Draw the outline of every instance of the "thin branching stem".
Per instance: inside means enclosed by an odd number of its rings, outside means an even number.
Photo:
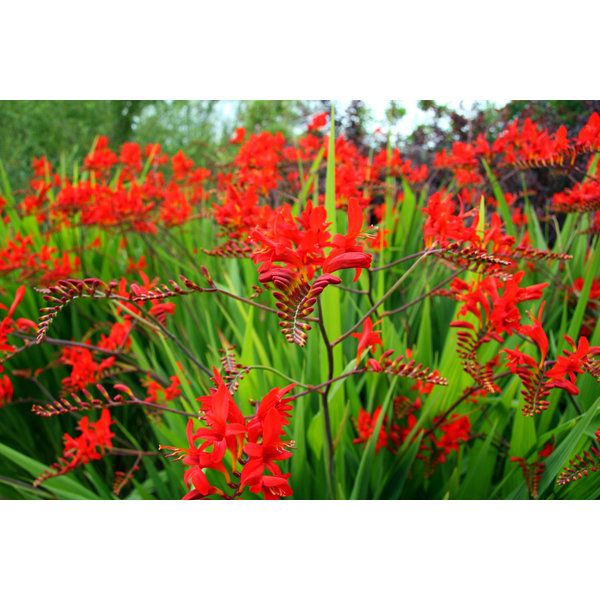
[[[483,385],[475,385],[468,388],[437,420],[425,433],[423,437],[427,436],[434,432],[439,426],[443,424],[450,413],[454,410],[474,392],[483,389]],[[510,371],[506,371],[490,377],[490,382],[504,377],[510,374]]]
[[[144,369],[139,366],[134,359],[120,351],[113,351],[89,344],[73,341],[57,339],[55,338],[45,337],[43,342],[53,346],[66,347],[77,347],[115,357],[129,365],[135,368],[135,372],[149,374],[151,378],[165,388],[171,383],[150,369]],[[16,332],[10,334],[30,342],[33,342],[35,338]]]
[[[275,374],[293,384],[308,389],[315,389],[312,386],[302,383],[286,375],[280,371],[272,367],[264,365],[251,365],[244,367],[250,370],[263,370],[271,372]]]
[[[444,249],[433,250],[429,248],[414,254],[408,255],[390,263],[383,265],[379,267],[370,268],[369,271],[371,272],[375,272],[387,269],[410,260],[426,255],[435,254],[444,252]]]
[[[367,369],[356,369],[340,375],[327,380],[317,385],[311,386],[305,386],[308,388],[307,390],[288,397],[290,399],[294,399],[321,389],[327,386],[329,386],[337,381],[353,375],[365,373]]]
[[[404,281],[418,265],[421,262],[430,254],[437,253],[438,251],[431,249],[419,255],[419,257],[411,266],[388,290],[381,298],[381,299],[372,306],[354,326],[331,343],[332,348],[333,347],[340,343],[365,322],[372,314],[376,312],[377,308],[383,304],[387,299]]]
[[[399,308],[384,312],[381,314],[381,318],[402,312],[426,298],[445,286],[449,282],[463,273],[468,268],[463,266],[460,270],[454,273],[445,279],[429,291],[423,294],[414,300],[407,303]]]
[[[139,457],[144,456],[159,456],[162,454],[157,451],[143,451],[134,449],[120,448],[114,447],[107,453],[112,455],[135,456]]]

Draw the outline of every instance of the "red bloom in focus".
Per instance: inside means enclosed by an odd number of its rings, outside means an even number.
[[[291,495],[292,491],[287,481],[289,474],[283,475],[274,461],[281,461],[290,458],[292,454],[287,448],[293,444],[280,438],[284,435],[283,426],[289,423],[289,413],[291,407],[283,396],[293,388],[293,384],[282,389],[274,388],[263,398],[258,408],[256,417],[252,419],[248,425],[248,441],[244,446],[244,452],[249,458],[240,475],[240,490],[247,485],[252,493],[258,493],[263,492],[265,499],[275,499]],[[266,469],[272,475],[265,475]]]
[[[331,273],[341,269],[350,268],[356,268],[354,281],[356,281],[360,275],[362,268],[369,268],[371,264],[372,256],[364,252],[362,246],[356,242],[361,235],[363,223],[363,210],[360,206],[356,198],[351,198],[348,202],[348,231],[346,235],[339,234],[335,234],[332,240],[333,248],[323,263],[323,273]]]
[[[380,331],[373,331],[373,324],[369,316],[364,323],[362,333],[352,333],[351,335],[359,340],[357,355],[357,367],[360,361],[360,358],[364,350],[369,346],[374,353],[377,345],[382,346],[382,341],[379,335]]]
[[[193,419],[189,420],[187,428],[188,448],[165,446],[159,448],[171,450],[176,459],[191,467],[185,472],[184,479],[189,488],[191,482],[195,488],[185,495],[183,499],[199,499],[215,494],[232,498],[239,496],[247,486],[253,494],[263,492],[266,500],[291,495],[292,491],[288,483],[289,474],[283,475],[274,462],[288,459],[292,453],[287,449],[292,443],[281,440],[284,425],[288,423],[290,407],[284,396],[293,386],[288,386],[282,389],[274,388],[262,400],[255,415],[246,426],[246,420],[237,406],[218,371],[213,367],[215,388],[211,388],[209,395],[199,398],[202,405],[206,427],[200,427],[194,432]],[[227,485],[234,490],[233,494],[226,496],[225,492],[210,483],[205,472],[210,469],[218,471],[225,477]],[[243,452],[248,456],[241,473],[237,473],[237,464]],[[231,453],[232,463],[230,471],[225,465],[224,460],[227,451]],[[239,477],[239,483],[232,482],[232,476]],[[196,439],[201,441],[200,447],[196,447]]]
[[[541,352],[541,358],[539,364],[540,368],[543,365],[548,351],[549,341],[541,325],[541,319],[543,310],[545,305],[545,300],[541,305],[537,319],[531,315],[534,325],[530,326],[521,326],[518,330],[518,332],[527,336],[536,342]]]
[[[247,484],[254,482],[249,489],[253,493],[258,493],[263,492],[265,500],[276,500],[282,497],[287,497],[291,496],[293,492],[288,482],[288,480],[291,474],[282,474],[280,468],[275,464],[268,464],[266,467],[270,475],[259,474],[255,471],[252,475],[248,475],[246,479]]]
[[[519,271],[507,282],[501,282],[497,277],[491,276],[470,285],[456,278],[451,285],[458,299],[465,302],[458,315],[464,315],[470,312],[476,317],[492,338],[502,342],[500,335],[505,332],[510,335],[521,327],[520,323],[521,315],[516,305],[527,300],[539,299],[542,295],[542,291],[549,283],[536,284],[522,288],[519,285],[524,275],[524,271]],[[463,322],[457,321],[454,326],[465,326]],[[503,295],[498,294],[503,288]]]
[[[186,485],[190,488],[190,480],[195,489],[193,489],[181,499],[200,499],[212,494],[224,495],[223,491],[215,487],[210,484],[206,475],[203,469],[212,468],[221,471],[227,476],[227,472],[220,461],[215,462],[211,459],[215,457],[210,453],[203,452],[204,448],[200,449],[196,447],[195,442],[197,437],[194,433],[194,424],[192,419],[189,419],[186,431],[188,443],[189,447],[187,449],[160,445],[159,450],[167,449],[172,451],[172,454],[166,456],[172,456],[179,455],[173,460],[182,460],[183,463],[192,467],[184,473],[184,480]]]
[[[422,209],[428,216],[424,228],[425,243],[428,248],[436,241],[443,246],[448,244],[448,242],[453,241],[465,242],[474,240],[477,234],[470,228],[465,225],[465,219],[477,213],[475,209],[465,213],[461,200],[460,211],[456,216],[455,211],[455,207],[450,194],[444,195],[440,192],[437,192],[429,198],[427,207]]]
[[[572,352],[565,351],[566,356],[559,356],[555,365],[546,373],[546,377],[552,380],[551,384],[547,387],[560,387],[575,395],[579,393],[579,389],[575,386],[576,378],[576,373],[583,374],[583,364],[586,360],[589,354],[596,354],[600,353],[600,347],[590,347],[588,339],[582,336],[580,337],[576,348],[573,340],[567,336],[564,337],[571,345],[574,351]],[[570,383],[561,378],[569,376]]]

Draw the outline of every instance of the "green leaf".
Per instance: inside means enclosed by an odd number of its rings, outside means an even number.
[[[490,167],[484,159],[481,159],[482,164],[491,183],[494,196],[498,204],[498,208],[506,228],[507,233],[512,236],[516,237],[516,229],[512,220],[512,216],[501,187],[496,178],[492,172]]]
[[[539,492],[540,496],[554,481],[560,471],[566,464],[571,455],[574,453],[577,445],[591,421],[600,408],[600,395],[589,410],[581,416],[578,423],[562,442],[549,457],[546,463],[546,467],[539,486]]]
[[[376,457],[375,450],[383,420],[388,411],[398,378],[394,378],[386,395],[372,435],[363,451],[355,481],[350,497],[351,500],[364,499],[369,499],[369,485],[373,469],[377,459],[382,460],[381,456]]]
[[[484,498],[491,482],[496,459],[495,452],[490,452],[491,444],[498,422],[499,421],[495,421],[488,435],[483,443],[477,442],[475,446],[469,450],[469,464],[467,473],[458,493],[457,499],[479,499]],[[476,450],[476,445],[480,446]]]
[[[310,187],[314,180],[319,168],[321,161],[325,151],[325,147],[322,147],[312,163],[307,179],[302,188],[298,197],[299,203],[302,206],[306,201]]]
[[[96,500],[101,498],[79,483],[70,475],[64,475],[45,480],[40,486],[52,492],[60,499],[69,499],[82,500],[87,499]],[[0,443],[0,454],[13,462],[31,474],[34,479],[41,475],[47,468],[47,466],[5,445]]]

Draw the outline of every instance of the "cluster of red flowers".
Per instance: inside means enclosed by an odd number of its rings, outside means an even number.
[[[458,278],[453,280],[451,284],[451,289],[458,301],[464,302],[458,314],[462,316],[470,313],[476,317],[483,335],[502,343],[504,341],[500,334],[506,333],[510,335],[519,328],[521,315],[517,305],[525,301],[542,298],[542,289],[548,286],[548,283],[536,284],[521,288],[519,285],[524,275],[524,271],[520,271],[507,281],[503,281],[494,276],[486,277],[470,284]],[[475,325],[465,321],[454,321],[451,326],[467,328],[475,332]]]
[[[415,430],[418,419],[417,415],[426,396],[432,391],[435,384],[441,381],[436,370],[427,379],[417,380],[410,390],[418,390],[418,397],[413,401],[403,395],[395,398],[392,419],[388,419],[388,415],[384,415],[376,443],[376,452],[385,447],[396,453],[410,435],[415,440],[420,431],[425,434],[421,440],[417,458],[423,460],[426,466],[426,474],[431,475],[439,462],[444,462],[452,450],[457,451],[459,440],[469,440],[470,423],[468,417],[455,413],[443,419],[439,416],[433,419],[434,427],[443,433],[439,440],[432,431]],[[366,443],[374,434],[382,407],[378,406],[371,414],[361,407],[355,423],[358,435],[354,443]],[[351,334],[358,339],[357,360],[357,368],[363,353],[367,350],[374,352],[378,346],[384,346],[379,331],[374,331],[371,319],[367,318],[364,323],[363,332]],[[405,356],[401,356],[392,362],[388,357],[395,351],[386,349],[378,359],[368,358],[366,363],[368,371],[379,372],[398,364]],[[412,352],[409,348],[404,354],[411,361],[405,365],[410,369],[405,374],[410,377],[412,373],[419,372],[421,365],[413,368]]]
[[[78,428],[82,434],[74,438],[68,434],[64,434],[64,445],[63,456],[59,458],[58,462],[52,465],[35,480],[34,486],[39,485],[48,478],[66,474],[82,464],[86,464],[91,460],[99,460],[105,453],[106,449],[112,449],[112,439],[115,434],[110,431],[110,425],[116,421],[111,420],[110,412],[106,408],[102,410],[101,417],[98,421],[90,423],[87,415],[79,421]]]
[[[588,212],[600,210],[600,182],[595,180],[591,180],[577,183],[571,188],[553,195],[553,209],[560,212]]]
[[[530,326],[521,326],[517,328],[518,333],[531,339],[541,352],[539,361],[522,352],[518,348],[501,350],[507,355],[507,364],[512,372],[518,375],[523,383],[523,395],[526,401],[522,412],[527,416],[532,416],[548,408],[548,403],[545,399],[553,388],[565,389],[569,393],[575,395],[579,394],[579,390],[576,385],[577,375],[587,371],[594,372],[595,368],[593,357],[600,354],[600,347],[590,347],[588,339],[581,335],[577,344],[566,334],[565,339],[573,351],[564,351],[565,356],[558,356],[555,365],[548,370],[545,363],[549,345],[548,338],[541,325],[542,315],[545,303],[543,301],[537,317],[530,315],[534,324]]]
[[[35,241],[33,235],[22,236],[18,231],[13,239],[7,237],[5,246],[0,249],[0,275],[7,275],[14,272],[18,273],[18,281],[32,280],[37,283],[44,284],[52,283],[60,279],[71,277],[78,269],[80,265],[79,258],[66,252],[60,254],[57,249],[46,244],[42,245],[39,250],[35,250]]]
[[[181,395],[181,379],[176,375],[170,377],[171,384],[166,387],[163,386],[153,379],[149,375],[144,385],[146,387],[148,395],[143,401],[159,404],[159,403],[168,402],[173,400]]]
[[[328,137],[320,135],[319,131],[326,123],[325,115],[317,115],[309,125],[307,134],[299,138],[296,146],[285,146],[284,137],[266,132],[246,138],[246,131],[239,127],[231,143],[241,144],[238,155],[235,160],[236,170],[226,175],[219,173],[217,192],[220,202],[213,205],[216,220],[222,229],[220,235],[227,238],[222,252],[248,252],[247,245],[260,241],[249,236],[257,226],[262,227],[268,222],[280,224],[283,216],[272,209],[265,199],[273,200],[269,195],[277,188],[277,198],[283,192],[295,197],[306,184],[305,194],[316,196],[315,209],[324,203],[324,194],[314,189],[315,181],[309,184],[307,175],[302,179],[297,163],[304,164],[306,169],[320,156],[325,159],[329,151]],[[427,165],[412,168],[411,160],[403,161],[398,151],[394,150],[389,157],[387,150],[382,150],[374,156],[372,161],[361,155],[354,144],[340,136],[335,140],[335,198],[338,207],[356,205],[364,209],[371,204],[370,198],[373,189],[382,189],[384,178],[389,175],[406,177],[411,183],[422,183],[428,175]],[[290,213],[286,220],[291,221],[291,205],[283,202],[281,209]],[[381,221],[382,213],[376,211],[373,215]],[[277,241],[283,238],[283,233],[274,236]]]
[[[463,304],[458,316],[473,315],[477,321],[459,320],[452,322],[451,326],[459,328],[458,351],[466,371],[489,392],[497,392],[498,388],[492,382],[493,368],[499,364],[498,357],[481,366],[477,359],[477,352],[481,345],[491,341],[504,342],[503,334],[511,335],[515,332],[540,341],[542,332],[539,323],[532,327],[522,325],[518,303],[542,298],[542,290],[549,284],[543,283],[520,288],[525,271],[516,271],[516,259],[526,257],[564,260],[568,256],[537,251],[531,246],[526,232],[518,246],[514,237],[504,233],[502,220],[496,212],[492,213],[489,224],[480,224],[477,210],[464,211],[463,202],[464,190],[459,194],[460,209],[457,215],[451,196],[439,192],[430,197],[427,207],[423,209],[428,216],[425,226],[425,240],[427,247],[435,244],[448,249],[452,243],[467,244],[467,252],[484,261],[490,261],[475,280],[464,281],[456,277],[451,284],[450,296]],[[525,414],[531,415],[545,408],[544,395],[539,396],[535,390],[540,382],[537,377],[528,377],[524,393],[526,399]],[[516,360],[524,360],[518,350],[505,350],[511,357],[511,368],[516,368]],[[559,376],[547,384],[551,387],[568,387]],[[451,259],[465,267],[469,265],[467,254]],[[480,256],[473,253],[473,249],[480,249],[486,253]],[[520,368],[519,373],[525,376],[526,369]],[[547,350],[547,339],[545,343],[544,357]],[[473,219],[467,224],[467,218]]]
[[[66,226],[78,222],[88,226],[117,227],[122,230],[131,229],[142,232],[156,232],[158,223],[168,227],[182,224],[193,216],[194,208],[208,197],[203,184],[211,172],[201,167],[194,168],[193,160],[188,159],[181,150],[170,159],[172,179],[165,182],[165,174],[157,168],[169,162],[168,156],[160,154],[160,144],[150,144],[145,148],[144,157],[146,165],[142,166],[142,151],[138,144],[125,142],[118,157],[109,147],[107,138],[100,135],[93,151],[85,158],[84,165],[90,176],[76,182],[52,173],[52,166],[45,157],[34,159],[34,177],[30,183],[33,193],[26,196],[21,206],[25,214],[34,214],[40,223],[48,223],[55,227]]]
[[[0,303],[0,309],[8,311],[0,323],[0,352],[5,353],[11,353],[16,350],[15,346],[8,341],[8,336],[16,330],[30,328],[35,330],[37,327],[35,323],[28,319],[20,318],[13,320],[13,316],[18,306],[23,299],[25,294],[26,288],[22,285],[17,290],[13,302],[9,308]],[[0,375],[0,407],[10,402],[14,393],[13,385],[7,374]],[[0,362],[0,374],[5,370]]]
[[[449,154],[445,149],[436,154],[433,164],[435,168],[452,170],[459,187],[466,185],[478,186],[484,182],[479,163],[480,157],[490,161],[495,157],[499,166],[531,164],[562,164],[567,160],[573,160],[578,153],[596,151],[600,146],[600,115],[593,113],[588,122],[582,129],[576,139],[568,140],[566,127],[562,126],[552,134],[527,118],[520,128],[517,119],[509,124],[491,143],[480,134],[474,143],[455,142]]]
[[[409,437],[414,441],[423,432],[416,458],[424,462],[426,476],[433,474],[437,465],[444,462],[452,451],[458,452],[460,443],[468,441],[471,424],[468,416],[455,413],[442,419],[441,415],[433,419],[434,427],[430,430],[415,427],[418,421],[417,413],[421,409],[423,400],[420,395],[414,402],[404,396],[400,396],[394,399],[394,408],[390,419],[384,414],[376,443],[376,453],[382,448],[386,448],[395,454]],[[383,407],[378,406],[371,414],[361,407],[355,424],[359,436],[352,441],[356,444],[365,444],[373,437]],[[438,438],[434,433],[438,429],[443,434]]]
[[[448,169],[452,170],[458,186],[473,185],[480,185],[484,181],[479,169],[479,157],[489,157],[490,151],[488,142],[480,135],[474,144],[458,142],[455,142],[449,155],[445,149],[441,152],[436,154],[433,163],[433,168]]]
[[[424,182],[427,178],[429,174],[429,170],[426,164],[421,165],[413,168],[411,159],[403,160],[398,149],[393,149],[391,153],[386,150],[382,150],[373,157],[373,161],[370,166],[369,181],[374,182],[379,180],[388,176],[395,177],[404,177],[411,183],[416,184]]]
[[[260,264],[259,272],[263,273],[272,269],[274,263],[282,263],[288,268],[297,272],[303,278],[309,280],[313,278],[315,269],[321,268],[324,273],[331,273],[341,269],[354,268],[356,272],[355,281],[359,276],[362,268],[368,268],[371,263],[371,255],[365,252],[359,240],[365,235],[362,231],[363,221],[363,211],[354,198],[348,205],[348,232],[344,234],[335,234],[332,239],[328,230],[330,223],[326,222],[327,212],[324,206],[313,206],[310,200],[300,217],[293,217],[287,204],[275,211],[271,220],[262,228],[255,228],[250,236],[259,244],[252,256],[255,263]],[[324,254],[329,247],[329,252]]]
[[[473,208],[465,212],[465,205],[471,205],[475,199],[473,193],[464,187],[457,195],[460,208],[457,214],[456,204],[451,195],[442,190],[431,195],[426,206],[422,210],[427,216],[424,228],[425,247],[430,247],[435,244],[442,248],[446,248],[452,244],[466,244],[468,248],[481,250],[502,261],[504,271],[514,270],[516,266],[515,259],[530,255],[543,257],[543,253],[535,250],[530,243],[528,232],[525,230],[518,245],[514,236],[505,233],[503,220],[497,212],[491,212],[488,222],[479,224],[479,209]],[[513,223],[519,226],[527,223],[520,211]],[[481,196],[486,206],[494,207],[496,203],[494,199]],[[509,202],[515,202],[514,197],[508,197]]]
[[[185,474],[185,481],[189,488],[191,483],[195,487],[182,499],[201,499],[215,495],[225,498],[234,499],[240,497],[246,488],[253,494],[263,493],[265,499],[277,499],[293,494],[288,482],[290,474],[283,474],[277,462],[290,458],[292,454],[288,448],[292,446],[292,442],[283,440],[285,433],[283,427],[289,424],[291,406],[285,396],[294,386],[290,385],[282,389],[274,388],[259,403],[255,416],[247,420],[241,412],[217,370],[213,367],[215,388],[211,389],[209,395],[198,398],[202,406],[202,419],[206,426],[194,430],[194,420],[189,419],[187,429],[189,448],[163,446],[159,448],[173,451],[169,456],[179,456],[174,460],[181,460],[190,467]],[[206,475],[209,470],[222,474],[224,481]],[[230,454],[231,470],[227,469],[226,452]],[[238,472],[238,462],[243,468]],[[197,439],[202,443],[196,447]]]

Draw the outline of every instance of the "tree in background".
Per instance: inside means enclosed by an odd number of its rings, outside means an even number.
[[[213,162],[218,162],[224,158],[220,153],[219,146],[226,144],[228,132],[223,131],[223,117],[219,110],[220,101],[212,100],[189,101],[185,100],[154,101],[141,112],[136,122],[131,141],[138,142],[143,148],[146,144],[160,142],[162,152],[173,155],[180,149],[199,166],[209,166]]]
[[[260,133],[261,131],[280,132],[287,138],[293,135],[302,121],[308,118],[310,111],[309,103],[301,101],[273,100],[253,100],[249,101],[240,101],[235,122],[237,127],[244,127],[248,133]]]
[[[600,111],[600,100],[538,100],[534,101],[522,100],[514,100],[507,104],[505,108],[507,121],[511,121],[517,118],[521,121],[527,118],[537,122],[543,127],[553,131],[563,125],[567,128],[568,136],[572,137],[576,135],[586,123],[592,113]]]
[[[137,100],[95,100],[74,101],[27,100],[23,101],[0,101],[0,157],[10,181],[17,187],[24,185],[31,173],[31,158],[44,155],[54,164],[58,164],[62,153],[68,165],[75,159],[81,160],[89,150],[96,136],[100,134],[108,136],[114,145],[119,145],[131,138],[136,120],[144,109],[155,101]]]

